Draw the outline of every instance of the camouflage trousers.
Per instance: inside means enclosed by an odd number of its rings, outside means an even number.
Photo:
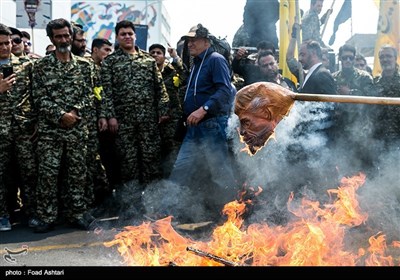
[[[88,144],[87,161],[87,175],[86,194],[85,196],[89,205],[94,207],[99,205],[105,197],[106,195],[111,193],[110,186],[107,178],[105,169],[102,163],[99,152],[99,146],[96,133],[96,135],[89,135],[90,139]]]
[[[24,213],[29,216],[33,216],[35,212],[36,204],[37,165],[34,143],[30,140],[30,136],[15,133],[14,137],[11,136],[0,139],[0,208],[0,213],[7,212],[6,209],[14,210],[14,206],[19,203],[19,199],[21,199]],[[18,188],[20,191],[20,197],[18,197]]]
[[[28,217],[32,217],[36,211],[36,198],[37,172],[37,161],[35,147],[36,143],[33,143],[30,139],[30,135],[24,135],[20,136],[17,136],[15,142],[15,148],[14,148],[16,163],[18,168],[20,179],[20,183],[19,187],[20,191],[20,197],[22,201],[22,207],[24,212]]]
[[[160,126],[161,142],[161,158],[162,174],[163,178],[168,178],[172,170],[178,154],[180,146],[181,146],[181,142],[174,140],[174,136],[176,131],[178,121],[181,116],[176,117],[172,116],[170,121]]]
[[[6,173],[8,164],[10,162],[12,142],[12,139],[10,135],[5,135],[0,134],[0,217],[5,216],[3,215],[8,215],[7,202],[7,188],[5,178]]]
[[[154,180],[161,178],[160,156],[160,136],[158,128],[151,125],[147,125],[140,129],[126,128],[122,125],[121,126],[116,141],[116,146],[117,152],[121,165],[121,183],[125,183],[131,180],[135,179],[142,183],[146,184]]]
[[[71,222],[82,217],[87,208],[87,201],[85,197],[87,167],[86,160],[87,150],[86,141],[70,141],[58,139],[44,138],[46,139],[39,139],[37,147],[38,161],[37,209],[37,214],[38,218],[47,223],[54,223],[58,217],[61,203],[65,210],[65,216]],[[59,191],[59,178],[63,182]]]

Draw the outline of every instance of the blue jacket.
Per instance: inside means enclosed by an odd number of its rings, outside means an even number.
[[[209,117],[216,116],[229,115],[233,105],[233,102],[236,91],[231,82],[230,69],[227,61],[222,55],[209,48],[198,56],[194,58],[194,65],[191,70],[191,73],[188,79],[187,89],[184,104],[184,112],[187,116],[202,106],[208,106],[209,108],[208,113]]]

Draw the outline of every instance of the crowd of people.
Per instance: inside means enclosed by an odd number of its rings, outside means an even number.
[[[0,80],[0,103],[2,108],[0,126],[0,231],[12,230],[12,222],[17,222],[12,213],[21,207],[21,221],[39,233],[51,231],[61,220],[81,229],[89,230],[97,218],[95,210],[116,193],[121,192],[129,185],[132,189],[128,200],[136,209],[136,215],[148,214],[142,200],[142,194],[150,184],[165,179],[176,184],[189,187],[193,195],[204,204],[214,218],[219,216],[224,204],[234,199],[242,183],[227,134],[228,121],[232,114],[236,93],[245,86],[258,82],[270,82],[295,92],[306,93],[400,97],[400,78],[397,49],[393,46],[385,45],[378,52],[383,74],[373,78],[367,68],[366,61],[354,46],[344,44],[339,51],[340,70],[332,73],[324,62],[324,45],[320,37],[318,13],[322,10],[322,0],[312,0],[310,11],[305,14],[303,24],[294,27],[302,30],[304,39],[299,48],[299,60],[294,57],[296,31],[287,50],[287,63],[297,81],[282,76],[273,42],[260,42],[257,54],[250,56],[246,48],[240,48],[234,53],[231,62],[214,49],[209,30],[199,23],[181,38],[190,57],[190,65],[183,65],[182,56],[175,48],[152,44],[148,51],[137,48],[134,22],[126,20],[119,21],[115,26],[116,44],[100,37],[91,41],[91,51],[87,52],[87,41],[83,27],[63,19],[52,19],[45,29],[52,44],[46,48],[46,56],[40,57],[30,52],[29,34],[25,34],[17,29],[0,24]],[[358,149],[347,156],[358,158],[366,168],[371,167],[373,159],[368,156],[361,141],[355,137],[349,138],[345,123],[356,122],[361,129],[370,130],[370,136],[389,144],[400,143],[400,107],[377,106],[369,114],[363,105],[335,104],[326,112],[326,122],[332,123],[324,132],[332,141],[327,145],[335,145],[336,141],[350,141]],[[260,128],[256,122],[262,119],[269,120],[267,115],[240,121],[240,134],[247,139],[256,139]],[[301,123],[296,133],[304,135],[311,123]],[[6,77],[4,69],[12,65],[13,73]],[[184,130],[182,138],[177,137],[177,127]],[[370,123],[380,123],[377,129],[372,129]],[[303,157],[296,155],[293,160],[300,162]],[[184,212],[180,213],[183,220],[189,221]],[[292,150],[298,152],[299,148],[292,146]]]

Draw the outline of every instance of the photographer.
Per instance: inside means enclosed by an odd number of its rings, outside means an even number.
[[[259,53],[267,51],[271,52],[275,56],[276,51],[274,45],[270,42],[266,41],[262,41],[258,43],[256,48],[252,47],[239,47],[236,52],[234,58],[232,62],[232,68],[235,74],[241,76],[244,80],[244,86],[260,80],[260,75],[262,76],[260,72],[258,67],[252,67],[258,64],[258,57]]]

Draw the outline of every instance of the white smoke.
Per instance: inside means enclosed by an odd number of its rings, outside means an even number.
[[[380,140],[371,138],[372,125],[367,119],[356,122],[350,119],[339,129],[339,133],[334,133],[326,136],[322,130],[331,126],[327,113],[335,109],[331,103],[296,102],[288,116],[279,123],[275,132],[275,139],[270,140],[265,147],[252,157],[241,151],[244,146],[239,140],[236,129],[239,125],[237,115],[231,118],[229,134],[232,138],[235,155],[247,185],[255,187],[260,185],[264,190],[258,199],[250,220],[256,222],[263,221],[275,223],[282,223],[290,216],[287,212],[287,201],[291,191],[295,193],[295,198],[299,199],[305,196],[313,200],[317,200],[323,203],[329,200],[327,189],[336,189],[339,185],[342,177],[350,177],[362,172],[366,174],[367,178],[365,185],[358,190],[359,200],[362,210],[369,214],[369,218],[367,222],[375,235],[379,230],[388,234],[388,238],[400,240],[400,152],[398,144],[391,147],[384,147]],[[351,110],[369,110],[368,106],[345,104]],[[312,125],[307,127],[307,133],[301,133],[306,122]]]

